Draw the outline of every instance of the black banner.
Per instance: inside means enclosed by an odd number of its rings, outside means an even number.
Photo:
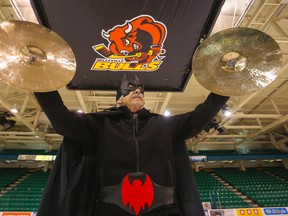
[[[64,38],[71,47],[76,57],[77,67],[75,78],[67,85],[68,89],[83,90],[113,90],[119,85],[124,74],[136,74],[145,85],[145,90],[152,91],[183,91],[192,73],[191,68],[191,62],[193,54],[200,40],[208,36],[225,0],[116,0],[31,0],[35,12],[41,24],[50,28]]]

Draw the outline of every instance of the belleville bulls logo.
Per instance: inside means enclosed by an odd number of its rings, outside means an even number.
[[[166,38],[167,32],[166,26],[162,23],[154,20],[154,18],[148,15],[141,15],[125,22],[123,25],[117,25],[108,31],[102,30],[102,37],[108,41],[108,47],[104,44],[99,44],[92,47],[97,53],[104,58],[97,58],[92,67],[91,70],[113,71],[154,71],[158,69],[162,63],[166,51],[163,48],[163,44]]]

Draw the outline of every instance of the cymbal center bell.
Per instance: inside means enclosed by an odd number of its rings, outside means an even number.
[[[26,45],[21,51],[21,56],[23,61],[26,63],[37,66],[43,65],[47,60],[47,56],[45,51],[42,49],[36,46],[32,45]]]
[[[222,66],[221,66],[224,72],[233,73],[239,72],[239,71],[243,70],[246,66],[246,58],[241,55],[240,53],[236,52],[229,52],[225,54],[224,54],[220,60]]]

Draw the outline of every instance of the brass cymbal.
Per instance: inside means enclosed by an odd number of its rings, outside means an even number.
[[[240,27],[228,29],[218,32],[204,40],[197,48],[194,54],[192,62],[192,67],[195,77],[202,86],[214,93],[226,96],[237,96],[249,94],[257,91],[265,87],[273,81],[277,77],[277,73],[280,69],[282,65],[282,54],[279,46],[274,39],[265,33],[255,29]]]
[[[12,21],[4,21],[0,23],[0,79],[6,83],[25,90],[36,92],[43,92],[52,91],[63,87],[71,81],[76,71],[76,61],[72,50],[63,38],[51,30],[47,28],[37,24],[25,21],[14,20]]]

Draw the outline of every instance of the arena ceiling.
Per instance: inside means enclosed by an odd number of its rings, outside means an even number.
[[[227,104],[232,112],[232,116],[226,117],[221,111],[216,117],[219,125],[226,129],[221,133],[216,129],[212,128],[209,132],[204,131],[198,136],[186,142],[191,150],[226,149],[273,148],[287,150],[288,136],[288,53],[288,0],[226,0],[211,35],[223,29],[235,27],[247,27],[260,30],[272,36],[280,46],[283,56],[283,65],[275,81],[260,91],[249,95],[231,97]],[[31,92],[19,89],[0,81],[0,114],[8,120],[12,120],[16,122],[14,126],[6,130],[0,129],[0,148],[33,149],[58,149],[62,139],[53,129]],[[209,92],[198,83],[193,74],[184,92],[175,93],[169,92],[145,92],[146,108],[156,113],[164,114],[167,109],[172,115],[183,113],[192,110],[205,99]],[[68,90],[64,87],[59,90],[66,105],[72,111],[82,110],[86,113],[100,111],[115,105],[115,92],[107,91],[92,91]],[[35,16],[28,0],[0,0],[0,20],[23,20],[37,22]],[[11,108],[18,108],[18,113],[11,114]]]

